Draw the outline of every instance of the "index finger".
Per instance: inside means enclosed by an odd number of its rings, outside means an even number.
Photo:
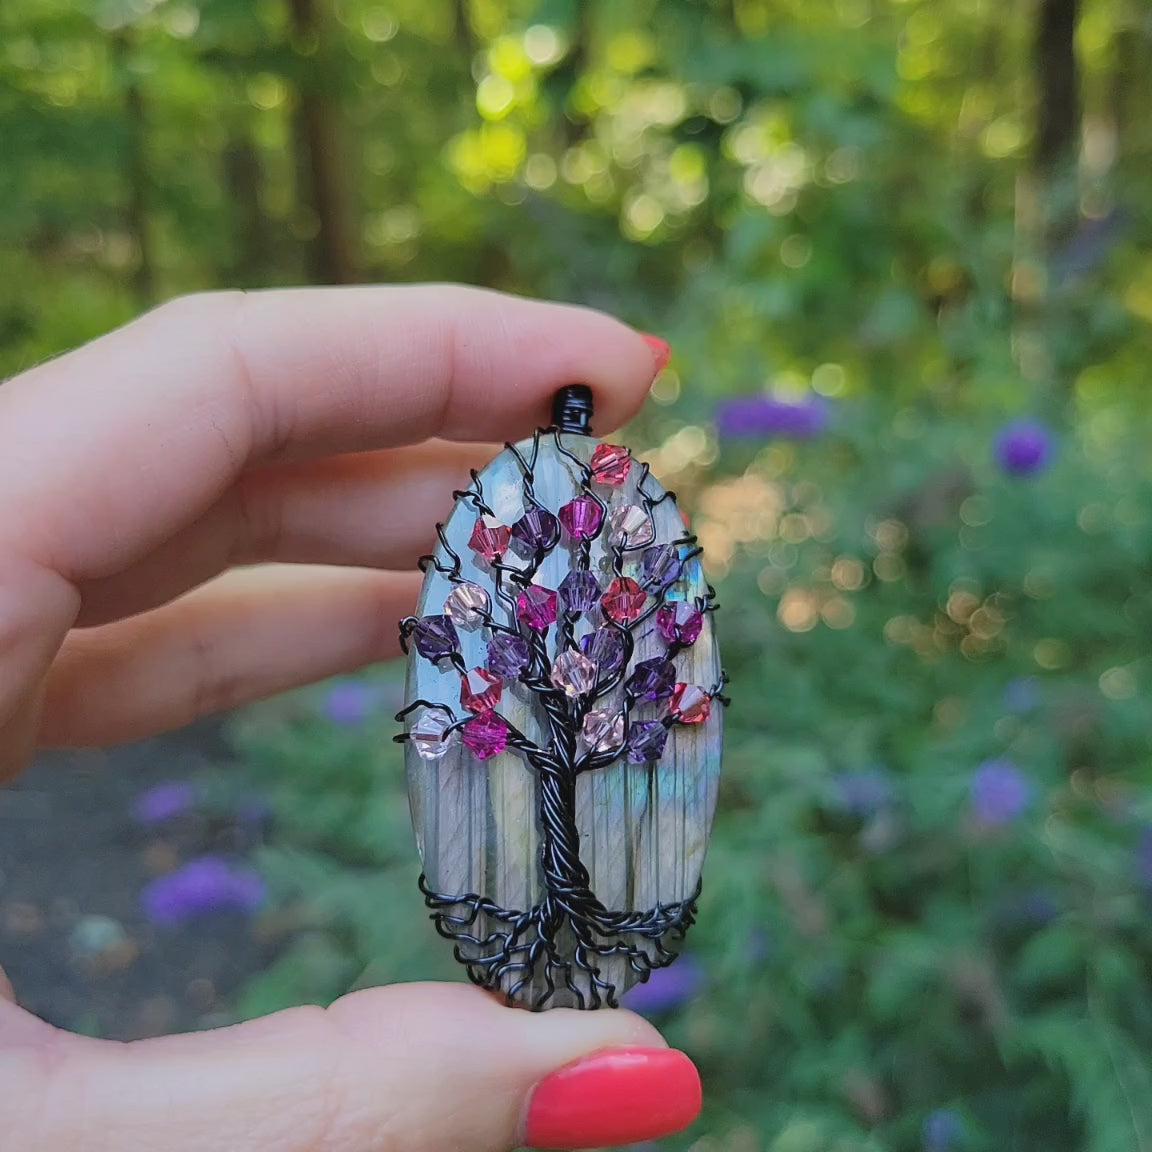
[[[205,294],[176,300],[93,344],[14,379],[0,388],[0,544],[73,583],[105,576],[134,561],[221,495],[247,463],[279,456],[303,456],[393,446],[437,435],[451,439],[512,439],[547,421],[550,397],[565,383],[587,383],[595,396],[597,429],[616,427],[639,406],[655,371],[654,356],[640,334],[602,314],[576,307],[535,302],[474,289],[432,285]]]

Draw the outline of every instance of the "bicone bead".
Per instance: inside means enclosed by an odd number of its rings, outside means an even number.
[[[620,624],[629,624],[639,617],[643,611],[647,595],[637,583],[629,577],[617,577],[610,584],[601,600],[603,611],[613,620]]]
[[[560,585],[558,591],[560,599],[567,611],[579,614],[590,611],[599,601],[601,594],[601,588],[595,576],[589,571],[574,570],[567,575]]]
[[[476,667],[465,674],[461,681],[460,704],[471,712],[485,712],[491,710],[499,703],[502,692],[502,679],[482,667]]]
[[[409,738],[421,759],[428,761],[442,759],[459,738],[458,730],[448,731],[453,722],[451,715],[444,708],[434,707],[426,710],[416,721],[409,730]]]
[[[664,750],[668,733],[662,721],[634,721],[630,724],[626,747],[626,759],[632,764],[644,764],[659,760]]]
[[[624,639],[620,631],[612,627],[605,627],[589,633],[580,639],[580,650],[597,665],[601,676],[609,677],[617,673],[623,664],[624,656]]]
[[[411,627],[411,639],[420,655],[432,661],[451,655],[459,650],[459,639],[455,628],[450,618],[445,615],[432,615],[420,619]]]
[[[659,590],[675,582],[680,576],[682,567],[676,548],[671,545],[664,544],[647,548],[641,556],[641,576],[646,586]]]
[[[461,737],[463,742],[478,760],[485,761],[498,754],[506,749],[509,732],[507,724],[501,717],[490,711],[486,711],[474,716],[465,723],[461,731]]]
[[[559,519],[567,533],[574,539],[579,540],[592,539],[599,533],[603,519],[603,510],[601,505],[592,495],[584,495],[574,499],[559,509]]]
[[[596,665],[586,656],[577,650],[569,650],[559,654],[553,664],[550,677],[552,685],[570,697],[580,696],[589,692],[596,686],[597,672]]]
[[[672,695],[676,680],[676,670],[673,662],[662,657],[658,657],[637,663],[625,685],[625,691],[632,697],[646,701],[655,701]]]
[[[693,644],[701,632],[703,620],[703,614],[691,604],[685,601],[681,600],[664,604],[657,610],[656,621],[658,629],[663,639],[670,644],[674,643],[686,646]]]
[[[528,642],[520,636],[501,632],[492,636],[487,645],[487,666],[490,671],[506,679],[516,679],[530,662],[530,651]]]
[[[517,614],[520,621],[528,627],[543,633],[557,618],[557,592],[538,585],[531,585],[521,591],[517,598]]]
[[[624,739],[625,718],[623,713],[598,708],[587,713],[584,719],[581,730],[581,740],[587,749],[597,752],[607,752],[620,747]]]
[[[590,461],[591,476],[595,482],[611,486],[621,486],[627,478],[632,464],[632,459],[629,449],[623,446],[611,444],[600,444],[594,451]]]
[[[531,556],[538,550],[549,551],[558,543],[560,535],[560,526],[555,516],[544,508],[533,508],[528,511],[512,526],[511,535],[519,550]]]
[[[650,544],[655,535],[652,520],[649,514],[635,504],[623,504],[613,508],[609,515],[609,541],[614,547],[632,548]]]
[[[709,718],[711,710],[711,698],[705,689],[697,685],[680,682],[675,685],[670,706],[672,714],[683,724],[696,724],[704,722]]]
[[[471,628],[482,622],[490,607],[490,599],[484,589],[473,583],[464,582],[457,585],[444,602],[444,611],[457,627]]]
[[[492,516],[482,515],[475,522],[469,542],[469,547],[486,560],[490,562],[495,560],[507,551],[511,535],[511,529]]]

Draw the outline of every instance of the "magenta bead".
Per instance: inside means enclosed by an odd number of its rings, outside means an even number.
[[[594,538],[600,530],[603,520],[603,509],[597,500],[589,495],[578,497],[562,507],[559,511],[559,519],[564,528],[573,539],[581,540]]]

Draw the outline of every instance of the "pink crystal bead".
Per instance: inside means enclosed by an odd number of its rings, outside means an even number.
[[[631,467],[632,461],[629,449],[623,446],[610,444],[600,444],[595,450],[591,458],[590,465],[593,481],[611,486],[621,486],[627,478]]]
[[[507,745],[509,730],[505,721],[493,712],[487,711],[474,716],[464,724],[461,730],[461,739],[478,760],[485,761],[503,751]]]
[[[582,724],[581,739],[586,748],[596,752],[605,752],[620,748],[624,741],[625,718],[623,712],[613,712],[602,708],[587,713]]]
[[[503,680],[483,667],[475,667],[461,678],[460,704],[471,712],[485,712],[491,710],[500,702]]]
[[[685,601],[675,601],[659,608],[656,614],[657,627],[662,637],[668,644],[691,645],[697,640],[702,628],[703,616],[694,606]]]
[[[553,663],[550,678],[552,685],[569,696],[574,697],[588,693],[595,687],[597,675],[596,665],[587,656],[576,650],[569,650],[560,654]]]
[[[617,577],[609,585],[601,601],[602,611],[618,624],[629,624],[639,617],[643,611],[646,599],[646,593],[635,581],[628,577]]]
[[[700,686],[681,682],[676,684],[671,701],[671,712],[683,724],[696,724],[704,722],[709,718],[711,710],[711,700],[706,690]]]
[[[543,632],[557,619],[557,592],[541,586],[532,585],[522,590],[517,599],[517,615],[521,622],[536,631]]]
[[[575,540],[591,539],[595,537],[601,528],[603,517],[603,511],[599,502],[589,494],[577,498],[560,508],[558,515],[561,523],[569,535]]]
[[[511,536],[511,529],[492,516],[483,515],[475,522],[468,546],[479,555],[490,562],[507,552]]]

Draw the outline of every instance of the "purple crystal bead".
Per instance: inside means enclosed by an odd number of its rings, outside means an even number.
[[[487,644],[487,666],[490,671],[506,679],[516,679],[528,665],[530,660],[530,651],[528,643],[520,636],[497,632]]]
[[[596,686],[597,670],[596,665],[586,656],[575,650],[568,650],[557,656],[551,671],[550,678],[552,685],[570,697],[580,696],[589,692]]]
[[[451,619],[445,615],[432,615],[420,619],[412,626],[411,639],[420,655],[433,661],[456,652],[459,648],[458,635]]]
[[[472,717],[461,729],[461,739],[478,760],[485,761],[503,751],[507,744],[509,730],[506,722],[492,711],[487,711]]]
[[[517,615],[521,622],[536,631],[543,632],[557,619],[557,593],[540,585],[532,585],[522,590],[517,599]]]
[[[606,678],[616,674],[622,666],[624,657],[624,641],[621,632],[617,628],[606,627],[587,634],[580,641],[580,650],[597,665],[601,676]]]
[[[702,628],[703,616],[693,605],[685,601],[676,601],[659,607],[656,616],[656,621],[659,632],[667,644],[691,645],[697,640]]]
[[[512,526],[511,533],[512,539],[519,551],[532,555],[538,550],[549,551],[558,543],[560,535],[560,526],[555,516],[544,508],[533,508],[528,511]]]
[[[558,591],[560,599],[567,611],[578,614],[590,611],[599,601],[601,594],[601,587],[592,572],[575,570],[567,575],[560,585]]]
[[[659,657],[637,663],[625,685],[626,692],[632,697],[646,701],[654,701],[671,696],[676,683],[676,670],[672,661]]]
[[[591,495],[582,495],[563,506],[559,511],[560,522],[571,537],[578,540],[593,539],[600,530],[603,519],[603,509],[599,502]]]
[[[674,583],[680,576],[682,565],[675,546],[665,544],[646,548],[642,555],[641,562],[641,573],[644,584],[651,588],[662,589]]]
[[[664,750],[668,733],[663,723],[659,721],[633,721],[630,726],[626,746],[626,757],[629,763],[644,764],[659,760]]]

